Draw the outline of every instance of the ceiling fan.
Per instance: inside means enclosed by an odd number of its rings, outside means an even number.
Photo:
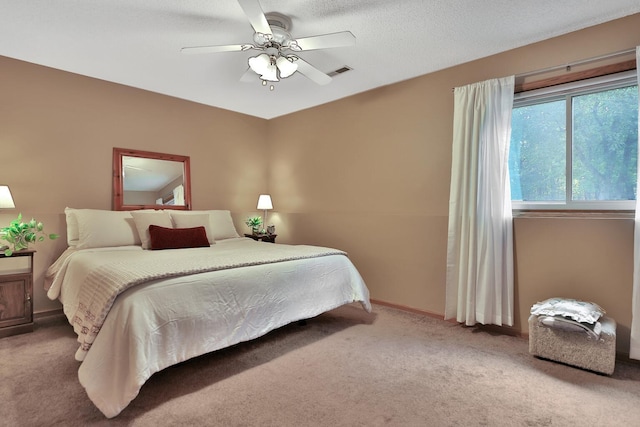
[[[265,87],[270,82],[277,82],[298,72],[318,84],[325,85],[331,82],[332,78],[309,63],[293,52],[299,52],[320,49],[351,46],[355,45],[355,37],[351,32],[346,31],[294,39],[289,32],[291,25],[291,19],[279,13],[272,12],[265,14],[262,9],[258,0],[238,0],[249,21],[255,32],[253,36],[253,43],[211,46],[183,47],[180,52],[187,54],[211,53],[256,50],[263,52],[248,59],[249,68],[241,80],[247,81],[257,74]],[[274,88],[272,83],[270,90]]]

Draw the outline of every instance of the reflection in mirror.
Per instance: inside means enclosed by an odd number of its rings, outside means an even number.
[[[183,166],[181,162],[127,156],[123,156],[123,200],[125,205],[184,205],[183,178]]]
[[[189,157],[127,149],[114,148],[113,159],[113,174],[114,210],[130,210],[147,208],[164,209],[190,209],[190,194]]]

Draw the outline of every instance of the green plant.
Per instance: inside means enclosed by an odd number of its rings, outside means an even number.
[[[249,217],[245,222],[246,225],[251,228],[253,233],[259,233],[262,223],[262,219],[259,215],[254,217]]]
[[[26,223],[22,221],[22,215],[19,213],[17,219],[13,220],[8,227],[0,228],[0,239],[7,242],[11,245],[3,251],[6,256],[11,256],[13,252],[28,248],[30,244],[40,241],[44,241],[46,237],[53,240],[59,237],[57,234],[45,234],[44,229],[43,222],[38,222],[34,219]]]

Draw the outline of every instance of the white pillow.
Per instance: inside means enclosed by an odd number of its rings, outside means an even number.
[[[240,237],[236,230],[229,210],[195,210],[191,211],[176,211],[171,214],[174,215],[200,215],[205,214],[210,215],[210,229],[212,232],[213,240],[220,240]],[[209,238],[211,238],[207,231]]]
[[[75,214],[77,210],[72,208],[66,207],[64,212],[65,212],[67,228],[67,240],[68,246],[73,247],[77,245],[79,237],[79,233],[78,224]]]
[[[207,213],[193,213],[176,211],[178,212],[171,212],[170,215],[173,221],[175,228],[190,228],[204,226],[208,240],[210,244],[215,244],[215,240],[210,219],[211,215]]]
[[[229,210],[208,210],[209,214],[211,215],[211,219],[214,236],[216,240],[220,240],[224,239],[241,237],[238,234],[232,219],[231,214]]]
[[[174,228],[169,213],[165,211],[131,211],[130,213],[133,218],[134,223],[140,237],[141,242],[143,249],[149,249],[150,245],[149,225],[155,225],[167,228]]]
[[[596,322],[606,313],[604,309],[597,304],[573,299],[561,298],[551,298],[544,301],[534,304],[531,309],[531,314],[535,315],[556,316],[563,316],[574,320],[577,322],[582,322],[592,324]]]
[[[114,211],[102,210],[65,208],[65,213],[67,221],[67,241],[69,245],[78,249],[89,248],[140,245],[141,242],[135,227],[131,214],[127,211]]]

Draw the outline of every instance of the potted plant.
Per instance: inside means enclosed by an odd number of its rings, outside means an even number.
[[[8,227],[0,228],[0,239],[7,242],[11,245],[4,249],[4,256],[11,256],[13,252],[28,248],[31,243],[43,241],[47,238],[53,240],[59,237],[57,234],[45,234],[44,229],[43,222],[38,222],[34,219],[26,223],[22,221],[22,215],[19,213],[17,219],[13,220]]]
[[[261,230],[262,223],[262,219],[259,215],[254,217],[249,217],[245,222],[246,225],[252,230],[252,234],[257,235],[255,234],[260,234]]]

